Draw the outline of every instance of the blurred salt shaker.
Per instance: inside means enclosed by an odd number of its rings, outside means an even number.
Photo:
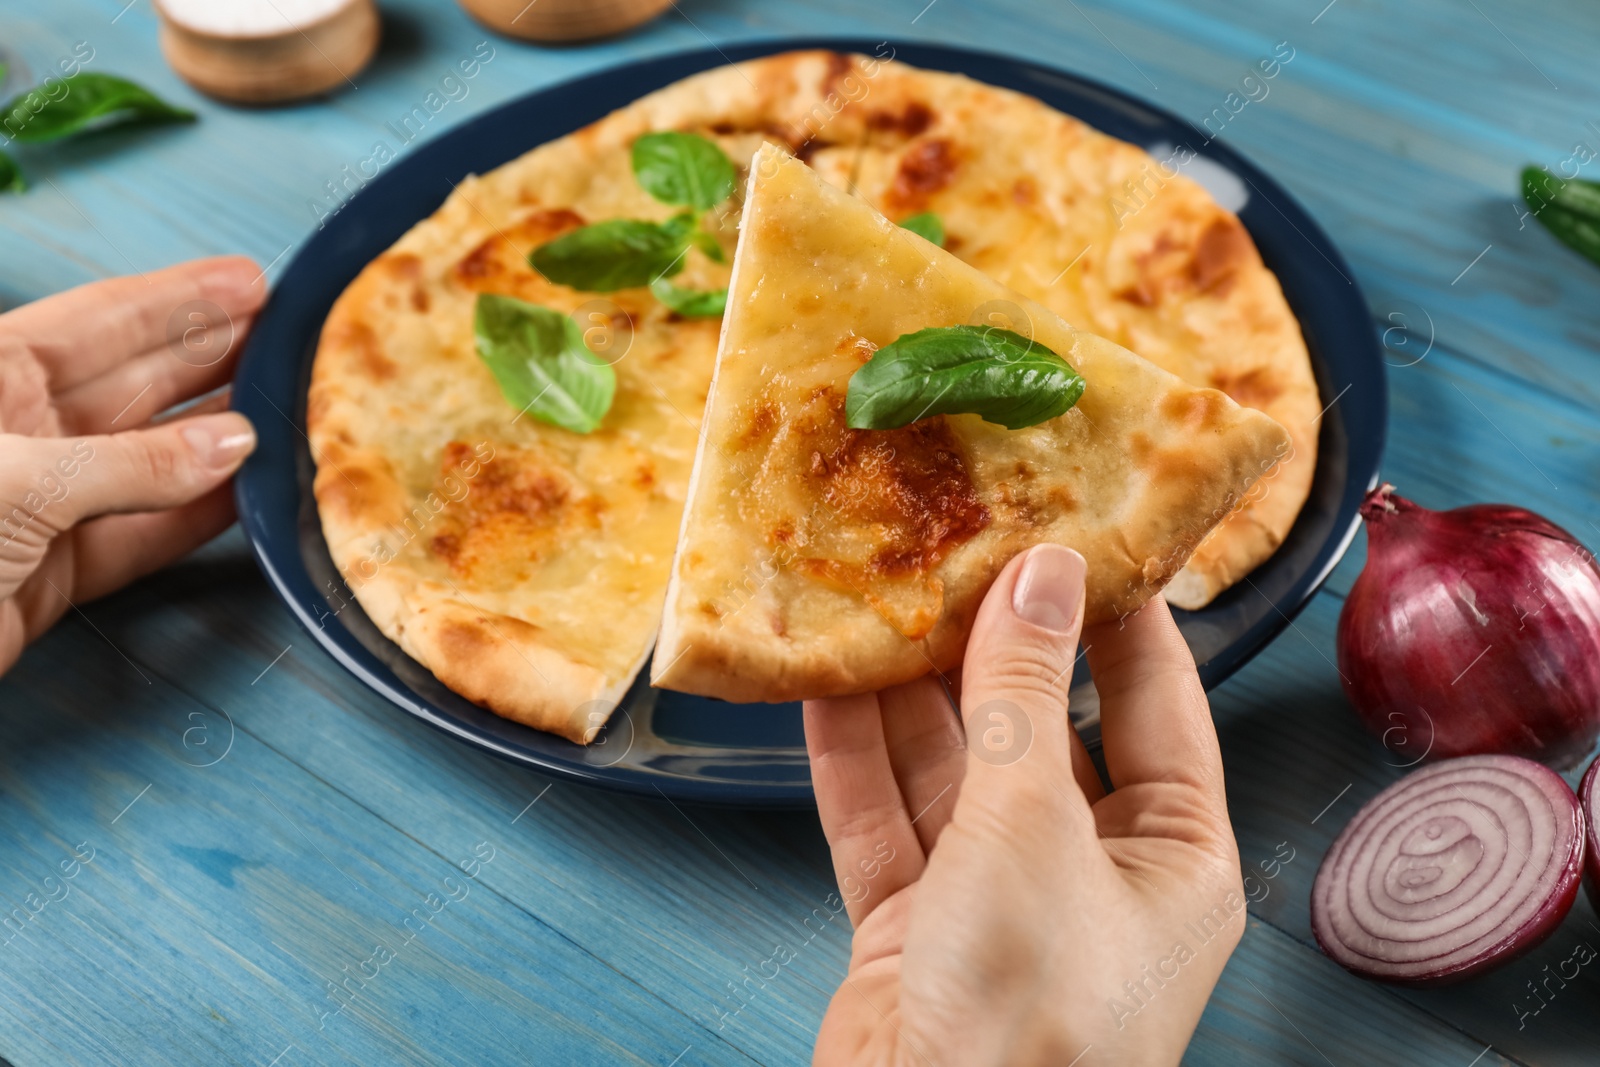
[[[203,93],[226,101],[250,104],[271,104],[306,98],[354,84],[353,78],[371,59],[379,43],[379,17],[373,0],[153,0],[161,23],[160,42],[167,61],[180,76]]]

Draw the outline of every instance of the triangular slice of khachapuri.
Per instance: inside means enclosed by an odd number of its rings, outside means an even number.
[[[1074,547],[1088,560],[1086,620],[1104,621],[1140,607],[1181,568],[1196,544],[1289,449],[1280,425],[1214,390],[1195,388],[1105,339],[1080,331],[822,180],[801,162],[766,144],[753,162],[716,365],[653,664],[654,685],[737,701],[776,701],[870,691],[958,663],[980,600],[1006,562],[1025,547],[1047,541]],[[917,330],[994,323],[1025,335],[1065,360],[1086,383],[1080,399],[1066,414],[1014,431],[971,414],[935,415],[896,429],[848,429],[845,406],[852,376],[875,351]]]

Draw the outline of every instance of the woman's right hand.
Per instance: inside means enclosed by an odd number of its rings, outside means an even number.
[[[805,722],[819,812],[855,933],[847,976],[828,1007],[816,1044],[815,1064],[950,1064],[962,1067],[1177,1063],[1244,925],[1245,907],[1237,850],[1228,820],[1217,738],[1190,652],[1159,597],[1134,616],[1082,633],[1101,702],[1103,749],[1114,791],[1106,793],[1067,715],[1067,695],[1083,612],[1084,560],[1066,548],[1040,545],[1012,561],[994,583],[979,613],[964,661],[959,719],[933,675],[874,695],[807,702]]]

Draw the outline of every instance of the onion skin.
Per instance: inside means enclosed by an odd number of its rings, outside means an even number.
[[[1591,905],[1600,911],[1600,829],[1596,825],[1596,803],[1600,798],[1596,791],[1600,784],[1600,758],[1596,758],[1584,775],[1577,790],[1577,795],[1586,821],[1587,841],[1584,863],[1584,886]]]
[[[1502,965],[1535,948],[1553,933],[1570,911],[1592,856],[1592,830],[1576,797],[1559,776],[1543,765],[1519,757],[1491,755],[1437,762],[1407,775],[1367,803],[1335,839],[1316,875],[1311,900],[1311,929],[1323,953],[1356,975],[1403,986],[1434,987],[1453,984]],[[1501,922],[1423,962],[1388,958],[1371,946],[1380,939],[1397,952],[1435,940],[1422,935],[1437,917],[1403,920],[1394,918],[1407,907],[1429,906],[1479,875],[1478,870],[1498,835],[1505,839],[1500,867],[1489,869],[1490,877],[1511,866],[1552,883],[1541,900],[1537,884],[1513,899],[1514,909]],[[1420,832],[1457,822],[1467,831],[1453,847],[1479,846],[1466,874],[1444,892],[1412,902],[1372,897],[1376,870],[1385,890],[1395,869],[1409,874],[1438,854],[1407,853],[1405,845]],[[1507,811],[1546,816],[1553,835],[1543,851],[1512,842],[1515,819],[1502,819]],[[1465,913],[1445,908],[1437,916],[1461,916],[1455,934],[1507,898],[1473,896],[1458,905]],[[1496,831],[1480,837],[1457,814],[1474,804],[1466,789],[1495,795],[1507,808],[1499,811],[1480,801],[1478,823]],[[1393,939],[1361,922],[1363,909],[1395,923]],[[1508,780],[1524,785],[1521,796],[1504,786]],[[1387,855],[1391,861],[1380,869],[1379,861]],[[1363,860],[1371,861],[1363,880]]]
[[[1430,511],[1394,494],[1387,484],[1367,496],[1361,510],[1367,526],[1370,554],[1341,611],[1337,634],[1338,663],[1346,695],[1366,726],[1412,765],[1424,759],[1495,753],[1525,756],[1565,770],[1577,765],[1600,735],[1600,568],[1593,554],[1567,532],[1528,510],[1502,505],[1476,505],[1443,512]]]

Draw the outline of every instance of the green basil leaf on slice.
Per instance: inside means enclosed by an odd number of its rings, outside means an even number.
[[[717,317],[724,313],[728,290],[724,288],[710,291],[692,289],[678,286],[665,278],[659,278],[650,284],[650,290],[662,304],[684,317]]]
[[[1015,431],[1062,415],[1076,403],[1086,387],[1083,378],[1059,356],[1040,343],[1003,328],[969,325],[924,329],[901,337],[876,352],[850,379],[846,401],[846,425],[859,429],[895,429],[932,415],[970,413]]]
[[[938,246],[943,247],[945,243],[945,231],[940,216],[933,212],[925,212],[902,220],[898,225],[920,236]]]
[[[688,206],[698,211],[707,210],[729,197],[735,186],[736,172],[731,160],[716,144],[698,135],[674,132],[644,134],[634,142],[632,149],[632,165],[637,181],[655,199],[670,204]]]
[[[516,409],[548,423],[585,435],[597,428],[612,404],[616,383],[615,371],[586,347],[580,328],[570,317],[551,309],[502,295],[485,293],[477,298],[474,320],[477,353],[492,373],[509,403]]]
[[[658,276],[673,276],[682,269],[686,241],[693,217],[679,216],[664,223],[625,219],[610,220],[583,227],[536,248],[529,256],[529,263],[550,281],[584,291],[604,292],[646,286]]]
[[[0,193],[20,193],[25,191],[27,186],[20,169],[13,158],[4,152],[0,152]]]
[[[128,123],[158,123],[195,121],[195,113],[169,104],[135,83],[113,75],[91,72],[81,72],[54,82],[49,90],[41,86],[18,95],[0,108],[0,129],[14,140],[25,143],[36,143],[64,138],[91,128]]]

